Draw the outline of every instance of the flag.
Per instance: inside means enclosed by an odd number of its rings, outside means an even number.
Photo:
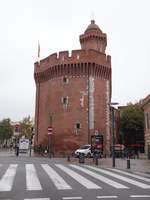
[[[38,39],[38,62],[40,66],[40,43]]]

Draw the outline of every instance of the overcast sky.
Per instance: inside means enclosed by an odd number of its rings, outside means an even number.
[[[97,24],[103,32],[107,34],[107,46],[106,53],[112,56],[112,101],[117,102],[121,105],[125,105],[129,102],[134,103],[148,95],[150,92],[150,0],[0,0],[0,120],[9,117],[13,121],[22,120],[22,118],[28,116],[34,117],[35,107],[35,85],[33,76],[34,68],[34,63],[37,59],[38,38],[40,40],[41,52],[41,59],[53,53],[66,50],[80,49],[79,35],[84,33],[91,20],[94,12],[94,18]]]

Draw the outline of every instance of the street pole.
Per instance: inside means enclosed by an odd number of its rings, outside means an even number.
[[[52,132],[50,132],[49,135],[49,158],[51,158],[52,150]],[[53,129],[53,114],[55,113],[51,112],[50,113],[50,125]]]
[[[118,103],[114,102],[116,103],[112,103],[112,102],[108,104],[111,109],[112,107],[112,166],[115,167],[115,148],[114,150],[115,144],[114,130],[114,121],[115,123],[114,116],[114,109],[113,105],[118,105]]]
[[[49,158],[51,158],[52,145],[52,134],[49,134]]]
[[[90,85],[89,78],[89,63],[88,66],[88,144],[92,143],[90,141],[90,110],[89,112],[90,106],[90,98],[89,89]]]
[[[115,143],[114,132],[114,109],[112,106],[112,166],[115,167],[115,154],[114,147]]]
[[[30,149],[29,154],[31,158],[31,139],[30,141]]]

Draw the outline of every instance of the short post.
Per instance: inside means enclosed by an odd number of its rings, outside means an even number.
[[[98,156],[96,156],[95,159],[95,165],[98,166]]]
[[[130,169],[130,159],[127,159],[127,169]]]
[[[30,145],[30,153],[29,151],[30,154],[30,158],[31,156],[31,142]]]
[[[70,155],[67,156],[67,161],[70,162]]]

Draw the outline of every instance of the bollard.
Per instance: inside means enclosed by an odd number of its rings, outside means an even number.
[[[67,158],[67,161],[70,162],[70,156],[68,154]]]
[[[79,163],[84,163],[84,155],[80,154],[79,157]]]
[[[130,159],[127,159],[127,169],[130,169]]]
[[[95,165],[98,166],[98,157],[96,155],[95,161]]]

